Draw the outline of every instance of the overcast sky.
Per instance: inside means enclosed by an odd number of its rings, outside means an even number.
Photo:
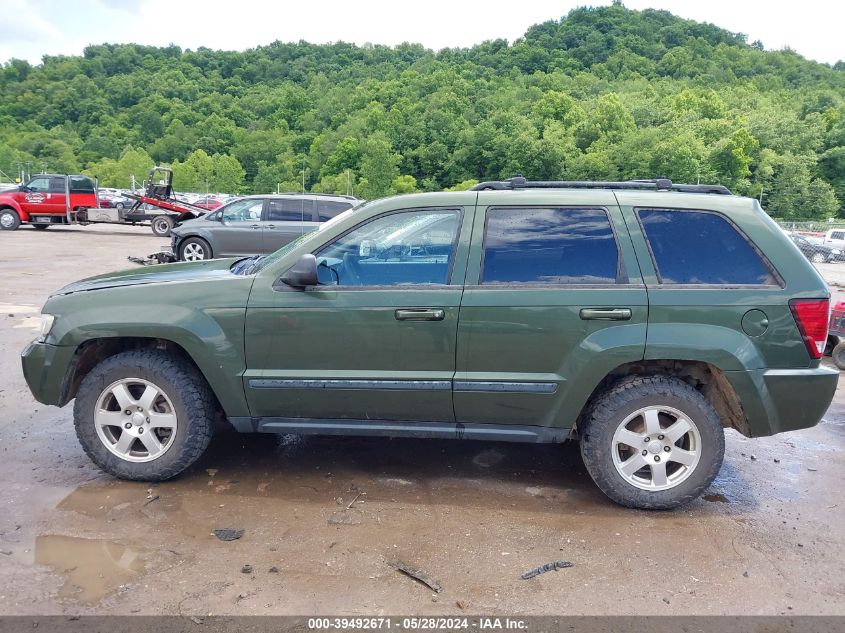
[[[80,54],[87,44],[132,42],[153,45],[175,44],[183,48],[209,47],[215,49],[242,50],[271,42],[305,40],[316,43],[339,41],[393,45],[407,41],[420,43],[430,48],[467,47],[488,39],[503,38],[512,41],[521,36],[529,25],[561,17],[577,5],[607,5],[611,1],[531,0],[520,2],[496,0],[469,1],[451,0],[386,1],[364,0],[318,0],[291,2],[284,0],[241,0],[225,2],[210,0],[0,0],[0,63],[15,57],[38,63],[44,54]],[[845,3],[841,0],[809,0],[787,2],[775,0],[623,0],[629,9],[662,8],[689,19],[711,22],[728,30],[748,34],[749,42],[760,39],[768,50],[790,47],[806,57],[831,64],[845,57]]]

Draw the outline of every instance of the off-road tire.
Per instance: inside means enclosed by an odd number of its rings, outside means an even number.
[[[14,209],[4,208],[6,209],[0,209],[0,230],[8,230],[10,231],[15,230],[20,226],[21,222],[20,217]]]
[[[74,407],[74,420],[77,436],[86,454],[104,471],[122,479],[156,482],[170,479],[180,474],[200,457],[208,446],[214,431],[215,398],[205,379],[193,365],[177,356],[158,350],[134,350],[120,353],[103,361],[88,373],[79,386]],[[163,389],[172,402],[178,421],[176,435],[170,448],[155,460],[139,463],[126,461],[109,451],[99,438],[94,424],[94,409],[103,390],[116,381],[127,377],[139,378],[150,381]]]
[[[633,508],[656,510],[672,509],[695,499],[712,483],[721,468],[725,448],[724,431],[717,414],[712,406],[702,394],[681,379],[669,376],[654,375],[625,378],[598,397],[591,407],[581,431],[580,447],[583,461],[594,482],[610,499],[621,505]],[[677,409],[694,422],[701,436],[702,446],[699,462],[687,479],[667,490],[650,491],[637,488],[622,477],[613,464],[613,437],[617,428],[627,416],[644,407],[658,405],[668,406]]]
[[[151,221],[151,229],[154,235],[161,237],[168,237],[171,235],[171,231],[175,224],[174,220],[170,216],[164,215],[155,216]]]
[[[845,370],[845,342],[839,342],[833,349],[831,353],[831,357],[836,366],[841,370]]]
[[[179,246],[178,257],[180,261],[205,261],[213,258],[213,252],[209,243],[204,239],[197,237],[190,237],[183,240]],[[202,248],[205,256],[200,260],[187,260],[185,250],[191,245],[195,245]]]

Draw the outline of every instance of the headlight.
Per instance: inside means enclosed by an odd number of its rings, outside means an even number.
[[[838,255],[836,256],[841,255],[842,251],[837,249],[834,249],[831,254]]]
[[[40,334],[38,340],[39,342],[43,342],[47,339],[54,324],[55,320],[55,316],[48,314],[41,314],[41,319],[42,317]]]

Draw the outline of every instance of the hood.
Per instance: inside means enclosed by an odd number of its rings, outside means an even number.
[[[54,295],[64,295],[78,292],[146,284],[205,280],[232,276],[230,269],[234,262],[241,258],[226,258],[195,262],[188,262],[158,265],[120,271],[91,277],[72,283],[57,291]]]

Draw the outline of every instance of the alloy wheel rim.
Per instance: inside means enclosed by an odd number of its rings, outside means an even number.
[[[190,243],[185,246],[183,251],[184,259],[188,261],[196,261],[205,259],[205,252],[202,246],[196,243]]]
[[[628,483],[640,489],[651,491],[667,490],[678,486],[691,476],[700,461],[702,446],[701,434],[693,420],[678,409],[666,406],[648,406],[640,409],[627,416],[617,428],[612,440],[612,454],[614,466],[621,477]]]
[[[113,383],[104,389],[95,405],[94,422],[98,437],[105,447],[113,454],[126,461],[139,463],[152,461],[162,456],[173,444],[178,426],[178,422],[172,402],[164,391],[152,382],[138,378],[124,378]]]

